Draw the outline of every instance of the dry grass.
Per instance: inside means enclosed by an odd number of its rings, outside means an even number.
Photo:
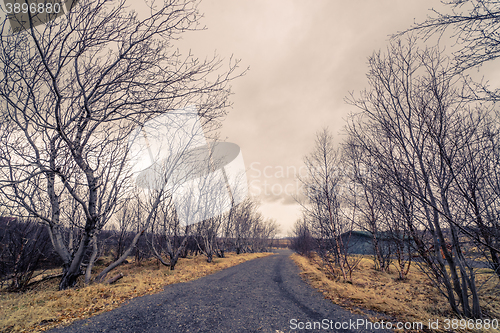
[[[38,332],[62,325],[66,325],[78,319],[83,319],[116,308],[129,299],[147,294],[157,293],[169,284],[190,281],[249,260],[269,255],[273,253],[237,254],[228,253],[226,258],[214,258],[213,262],[209,264],[202,255],[192,258],[180,259],[173,272],[166,267],[158,264],[156,260],[145,261],[139,266],[135,264],[122,265],[109,274],[110,277],[120,272],[126,276],[112,285],[96,284],[86,287],[79,281],[77,288],[64,291],[57,291],[58,281],[54,280],[45,282],[29,292],[20,294],[0,292],[0,332]],[[104,267],[96,267],[96,272]]]
[[[439,318],[440,324],[445,319],[452,319],[457,317],[450,311],[446,299],[433,287],[424,274],[419,271],[416,266],[411,269],[407,280],[401,281],[397,279],[398,275],[394,269],[389,273],[377,271],[373,268],[373,260],[365,256],[361,261],[357,270],[353,272],[352,283],[337,281],[322,267],[320,258],[316,256],[309,258],[304,257],[293,253],[292,258],[301,269],[301,275],[314,287],[322,292],[326,298],[331,300],[335,303],[352,310],[363,313],[360,309],[374,310],[389,317],[392,322],[422,322],[425,327],[429,319],[435,320]],[[482,305],[489,318],[500,319],[500,291],[498,285],[498,279],[495,277],[486,281],[487,277],[492,277],[492,271],[483,270],[482,274],[478,274],[478,285],[485,281],[481,294],[485,296],[481,299]],[[372,317],[371,319],[378,321],[383,318]],[[494,332],[491,329],[484,332]]]

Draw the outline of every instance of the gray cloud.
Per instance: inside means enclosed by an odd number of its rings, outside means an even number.
[[[231,54],[242,59],[243,67],[250,66],[248,74],[233,83],[233,97],[234,107],[224,123],[221,135],[241,147],[247,168],[253,163],[258,163],[262,166],[292,166],[299,168],[302,164],[302,158],[313,148],[315,132],[327,125],[335,134],[341,131],[348,113],[355,110],[344,102],[344,97],[351,91],[359,91],[366,87],[367,58],[376,50],[382,49],[387,45],[388,35],[408,28],[415,20],[422,21],[432,8],[441,5],[434,0],[355,0],[351,1],[329,0],[304,1],[294,0],[206,0],[201,3],[200,10],[206,15],[202,22],[208,27],[206,31],[191,33],[180,44],[181,49],[190,49],[201,58],[212,55],[215,50],[228,59]],[[294,205],[293,197],[281,193],[261,196],[263,211],[278,220],[285,230],[289,230],[295,219],[300,217],[300,210],[293,208],[295,218],[284,213]],[[277,189],[295,181],[293,177],[252,178],[249,174],[249,183],[258,179],[261,185],[266,181]],[[340,134],[336,140],[341,141]]]

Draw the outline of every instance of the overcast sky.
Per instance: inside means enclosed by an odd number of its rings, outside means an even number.
[[[303,157],[311,151],[314,143],[315,133],[326,126],[336,135],[337,142],[342,140],[341,132],[349,112],[356,111],[343,100],[350,92],[358,92],[366,87],[367,58],[375,51],[386,47],[390,34],[406,29],[415,21],[423,21],[433,8],[443,8],[439,1],[433,0],[314,0],[203,0],[199,10],[205,15],[201,21],[208,29],[185,35],[180,48],[190,48],[194,54],[202,58],[212,55],[214,51],[228,59],[231,55],[241,60],[242,68],[251,67],[245,76],[234,81],[232,85],[234,94],[231,99],[234,104],[221,130],[221,137],[240,146],[243,152],[251,194],[259,195],[262,213],[267,217],[276,219],[282,227],[282,234],[287,234],[301,213],[291,194],[297,190],[296,174],[301,170]]]
[[[226,0],[202,0],[199,9],[204,16],[199,23],[206,26],[206,30],[186,33],[177,46],[186,53],[190,50],[199,58],[212,57],[215,51],[229,62],[231,56],[241,60],[241,69],[250,68],[246,75],[233,81],[232,108],[221,130],[221,139],[240,145],[245,162],[250,192],[261,200],[261,210],[265,217],[276,219],[282,227],[282,235],[287,235],[296,220],[301,217],[300,206],[294,202],[293,194],[298,190],[300,184],[295,177],[303,168],[303,157],[312,151],[316,132],[327,126],[336,136],[336,141],[340,143],[347,114],[356,110],[345,102],[345,97],[351,92],[358,92],[366,88],[367,59],[373,52],[387,47],[390,34],[407,29],[416,21],[421,22],[431,13],[430,9],[444,10],[439,0]]]

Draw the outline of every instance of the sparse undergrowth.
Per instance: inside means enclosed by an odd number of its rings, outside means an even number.
[[[440,324],[445,322],[443,320],[456,318],[449,308],[447,301],[433,286],[426,276],[415,267],[411,268],[408,279],[403,281],[397,279],[397,272],[393,269],[388,273],[375,270],[372,259],[364,256],[361,260],[358,269],[353,272],[352,282],[344,282],[333,278],[322,266],[320,258],[314,255],[309,258],[293,253],[292,258],[301,270],[301,274],[306,281],[334,303],[359,313],[363,313],[362,309],[370,310],[385,314],[393,322],[421,322],[426,326],[429,320],[439,319]],[[481,281],[477,284],[483,286],[481,304],[485,313],[491,318],[500,320],[500,288],[496,277],[486,280],[486,277],[491,277],[491,271],[484,274],[477,274]],[[383,318],[371,317],[372,321],[379,321]],[[496,332],[491,329],[483,332]],[[445,331],[440,329],[431,332]]]
[[[118,307],[123,303],[132,298],[161,291],[166,285],[193,280],[249,260],[273,254],[271,253],[236,254],[228,253],[225,258],[215,258],[212,263],[207,263],[204,256],[199,256],[192,258],[180,259],[173,272],[166,267],[161,265],[154,259],[142,262],[140,266],[133,263],[120,266],[111,273],[110,277],[120,272],[124,275],[122,279],[112,285],[96,284],[84,287],[80,279],[77,288],[63,291],[57,291],[58,283],[57,279],[45,282],[39,285],[34,289],[24,293],[10,293],[2,291],[0,295],[0,332],[38,332],[62,325],[66,325],[78,319],[83,319]],[[104,265],[95,267],[97,272],[103,269]]]

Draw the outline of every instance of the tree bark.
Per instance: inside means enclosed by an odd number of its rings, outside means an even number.
[[[95,281],[100,282],[104,279],[109,272],[121,264],[125,261],[136,246],[137,243],[139,239],[143,234],[145,232],[145,228],[143,230],[137,233],[134,238],[131,244],[121,257],[103,270],[96,278]]]
[[[112,284],[119,280],[120,279],[124,277],[125,276],[121,273],[118,274],[113,277],[109,279],[104,283],[108,284]]]
[[[87,267],[86,269],[85,278],[85,283],[86,285],[90,284],[91,276],[91,274],[98,252],[97,236],[95,233],[92,238],[93,250],[92,254]]]

